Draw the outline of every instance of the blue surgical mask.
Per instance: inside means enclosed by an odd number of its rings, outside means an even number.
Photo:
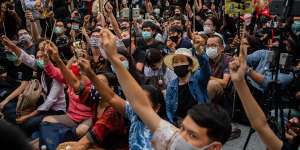
[[[142,32],[142,35],[143,39],[148,40],[152,38],[152,36],[151,32]]]
[[[38,61],[37,60],[37,65],[40,69],[44,69],[44,61],[42,60]]]
[[[10,61],[12,62],[16,62],[18,60],[18,56],[10,54],[6,54],[6,58]]]
[[[129,65],[128,61],[122,61],[122,62],[124,66],[127,70],[129,69]],[[115,70],[113,66],[111,66],[112,71],[115,72]]]
[[[292,24],[292,29],[295,30],[300,29],[300,21],[294,21],[293,26]]]
[[[91,46],[94,48],[99,48],[98,43],[99,45],[99,38],[92,38],[90,41]]]
[[[74,30],[79,30],[79,26],[77,25],[73,25],[70,27]]]
[[[154,9],[154,13],[156,14],[160,14],[160,9]]]
[[[141,21],[142,19],[141,15],[140,17],[139,15],[136,19],[137,21]]]

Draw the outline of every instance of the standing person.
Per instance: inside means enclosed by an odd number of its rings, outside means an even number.
[[[227,113],[219,106],[212,104],[199,104],[190,109],[188,115],[183,119],[182,128],[179,129],[159,117],[155,112],[149,102],[150,101],[146,94],[126,69],[118,57],[117,52],[114,35],[108,30],[105,29],[101,31],[101,44],[107,55],[109,60],[114,67],[120,84],[126,96],[134,111],[150,130],[154,134],[152,140],[152,145],[154,149],[163,150],[172,150],[179,149],[177,150],[196,149],[203,149],[220,150],[229,137],[231,130],[230,119]],[[205,68],[209,68],[208,64]]]
[[[174,71],[177,76],[177,78],[169,83],[166,94],[166,105],[168,118],[170,122],[174,124],[179,125],[181,120],[186,116],[188,110],[197,104],[207,103],[211,101],[208,96],[207,87],[208,82],[210,77],[210,72],[209,59],[205,52],[200,48],[200,44],[194,41],[195,53],[197,58],[192,56],[192,52],[188,49],[183,48],[176,51],[175,54],[172,54],[165,57],[164,62],[168,68]]]

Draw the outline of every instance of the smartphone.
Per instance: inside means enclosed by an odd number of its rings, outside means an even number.
[[[81,42],[79,41],[75,41],[74,43],[73,41],[73,46],[76,48],[81,48]]]
[[[79,58],[83,57],[83,54],[82,49],[75,49],[75,53],[77,58]]]

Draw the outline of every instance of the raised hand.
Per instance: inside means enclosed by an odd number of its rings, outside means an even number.
[[[86,15],[84,18],[84,24],[83,22],[84,26],[88,23],[90,19],[90,15]]]
[[[4,35],[2,35],[1,40],[3,44],[3,45],[7,46],[7,48],[11,49],[15,48],[16,45],[7,37]]]
[[[33,16],[31,11],[27,10],[26,11],[25,15],[26,13],[26,18],[27,18],[31,21],[29,22],[34,22],[35,20]]]
[[[117,54],[116,37],[107,29],[103,29],[100,33],[100,39],[102,39],[98,42],[100,42],[100,47],[104,50],[106,54],[109,59],[112,58],[117,55]]]
[[[45,49],[54,61],[57,62],[60,60],[58,49],[55,44],[51,41],[48,40],[46,41],[47,43],[45,47]]]
[[[247,46],[242,42],[240,49],[240,53],[239,57],[235,57],[233,61],[229,64],[231,78],[233,82],[241,81],[245,79],[244,78],[246,74],[248,68],[246,59],[247,53]]]
[[[198,53],[202,53],[202,50],[200,46],[202,41],[200,40],[202,39],[198,33],[196,32],[194,32],[193,35],[193,45],[195,49],[197,52]]]
[[[106,11],[109,15],[110,14],[113,12],[113,6],[108,2],[105,6]]]
[[[94,72],[93,71],[89,62],[89,61],[83,58],[80,58],[78,64],[79,62],[80,70],[82,71],[86,74],[89,74],[90,72]]]

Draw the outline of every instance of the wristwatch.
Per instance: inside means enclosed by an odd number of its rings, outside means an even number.
[[[250,75],[251,72],[253,72],[253,68],[249,67],[248,67],[247,71],[247,75]]]

